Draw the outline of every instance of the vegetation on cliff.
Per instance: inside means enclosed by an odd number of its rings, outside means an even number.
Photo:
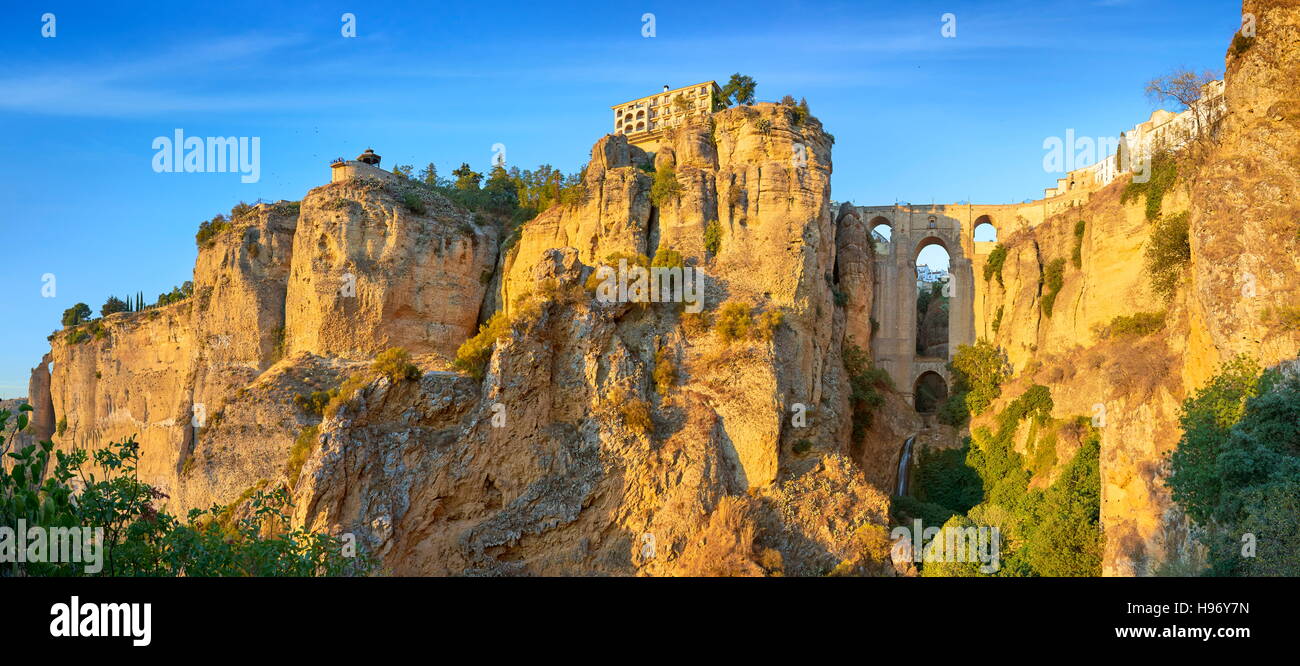
[[[948,398],[940,408],[937,418],[941,423],[956,426],[964,425],[971,416],[979,414],[986,410],[1001,393],[1001,385],[1012,373],[1003,351],[992,343],[982,338],[973,345],[960,345],[948,366],[953,374],[953,386]]]
[[[87,569],[88,562],[18,562],[16,558],[0,569],[0,576],[318,576],[363,575],[373,569],[373,562],[346,540],[320,533],[288,528],[289,493],[282,488],[269,492],[252,488],[231,505],[191,510],[183,521],[154,506],[167,495],[138,479],[139,445],[131,438],[98,450],[55,451],[52,442],[42,442],[8,454],[13,461],[10,470],[0,469],[0,524],[45,528],[51,530],[91,526],[102,528],[102,570]],[[17,418],[18,432],[26,429],[30,406],[23,404]],[[86,465],[93,459],[95,468],[108,471],[102,480]],[[12,415],[0,410],[0,432]],[[9,452],[7,442],[0,436],[0,453]]]
[[[1150,278],[1152,291],[1166,301],[1171,299],[1181,283],[1185,269],[1190,262],[1191,256],[1188,213],[1184,212],[1158,220],[1150,236],[1144,257],[1146,269]]]
[[[1001,540],[1002,567],[994,576],[1100,576],[1103,539],[1100,526],[1100,436],[1084,421],[1055,422],[1051,417],[1053,401],[1048,387],[1034,384],[997,415],[995,432],[983,427],[976,428],[962,449],[923,453],[918,459],[913,498],[895,498],[895,510],[901,519],[921,518],[927,525],[956,525],[964,527],[997,527]],[[1034,463],[1016,450],[1016,432],[1028,420],[1030,447],[1038,440],[1055,448],[1057,433],[1067,428],[1076,429],[1082,444],[1058,476],[1046,489],[1031,487]],[[938,566],[924,565],[923,575],[984,575],[974,563],[943,563]]]
[[[848,374],[851,390],[849,398],[852,414],[852,442],[860,441],[871,424],[874,410],[885,402],[881,389],[893,389],[892,381],[887,371],[873,366],[868,354],[855,344],[850,343],[845,345],[842,352],[844,368]]]
[[[1176,450],[1168,457],[1170,472],[1167,482],[1174,499],[1204,533],[1202,541],[1208,548],[1207,574],[1219,576],[1300,576],[1300,428],[1300,378],[1274,370],[1262,372],[1252,359],[1238,357],[1222,366],[1210,382],[1183,403],[1179,421],[1183,431]]]

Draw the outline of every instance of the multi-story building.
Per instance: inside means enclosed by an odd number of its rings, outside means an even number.
[[[1226,112],[1223,80],[1215,80],[1203,85],[1201,97],[1190,108],[1178,113],[1160,109],[1155,110],[1148,119],[1123,133],[1109,148],[1114,148],[1117,152],[1108,154],[1095,164],[1070,171],[1065,178],[1058,179],[1056,187],[1045,189],[1045,198],[1053,198],[1077,189],[1092,189],[1105,186],[1125,173],[1141,170],[1149,166],[1149,160],[1160,150],[1179,150],[1203,132],[1208,131]],[[1123,159],[1117,157],[1117,153],[1123,153]]]
[[[692,116],[704,115],[712,113],[715,95],[721,96],[721,89],[714,80],[674,89],[665,85],[660,93],[610,107],[614,115],[614,133],[626,135],[630,143],[653,152],[657,147],[665,129],[679,126]]]

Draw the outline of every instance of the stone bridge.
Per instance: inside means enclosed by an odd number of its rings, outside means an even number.
[[[976,321],[982,319],[983,281],[976,282],[976,275],[982,275],[984,263],[996,242],[974,240],[974,229],[987,223],[993,226],[999,238],[1027,222],[1016,205],[932,205],[854,206],[846,203],[839,208],[838,217],[856,216],[869,232],[883,223],[890,228],[889,241],[875,243],[874,295],[871,315],[873,327],[871,350],[875,364],[889,372],[897,388],[913,404],[917,384],[924,374],[933,372],[943,379],[946,388],[951,389],[952,376],[946,365],[961,344],[974,344],[977,336]],[[917,282],[916,261],[921,250],[930,245],[939,245],[948,253],[950,281],[946,288],[949,298],[948,354],[943,358],[929,358],[917,355]]]

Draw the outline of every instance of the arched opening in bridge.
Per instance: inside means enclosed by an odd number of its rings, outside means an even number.
[[[877,216],[868,223],[872,240],[877,243],[889,243],[892,239],[892,227],[889,221],[885,217]]]
[[[973,231],[973,239],[977,242],[997,242],[997,229],[992,223],[989,215],[982,215],[975,220]]]
[[[946,400],[948,396],[947,384],[941,375],[932,371],[928,371],[921,374],[916,381],[913,392],[915,408],[918,413],[934,413]]]
[[[939,237],[929,237],[922,241],[916,255],[916,341],[915,352],[918,357],[947,359],[948,355],[950,316],[950,298],[952,294],[949,271],[949,254]]]

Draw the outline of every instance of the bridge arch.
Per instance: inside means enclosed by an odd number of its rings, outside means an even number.
[[[931,370],[941,378],[946,390],[951,391],[952,380],[945,366],[958,346],[973,344],[975,336],[975,290],[973,259],[981,250],[972,244],[973,212],[970,207],[897,205],[888,206],[865,206],[856,208],[869,232],[882,224],[887,225],[891,233],[889,244],[878,244],[873,279],[875,287],[870,316],[872,354],[877,366],[887,371],[900,391],[914,404],[917,381],[925,370]],[[923,353],[918,353],[919,325],[922,320],[918,312],[917,263],[926,263],[933,268],[937,264],[927,256],[920,262],[916,260],[926,248],[937,245],[947,254],[949,281],[942,292],[949,299],[947,348],[934,336],[934,343],[927,339]]]
[[[917,412],[924,413],[932,413],[937,412],[949,395],[951,382],[946,367],[927,367],[918,371],[912,386],[914,407]]]
[[[1000,231],[997,225],[988,214],[977,217],[973,222],[972,227],[972,241],[976,243],[985,242],[997,242],[999,237]]]

